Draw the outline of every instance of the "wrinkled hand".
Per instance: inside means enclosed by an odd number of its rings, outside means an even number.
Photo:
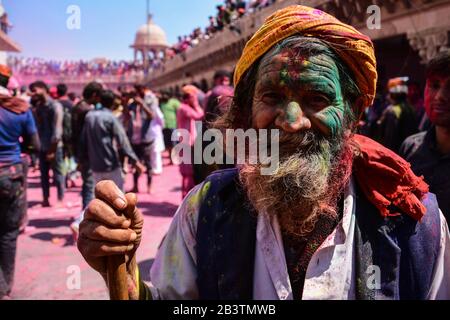
[[[94,269],[105,276],[107,271],[107,257],[113,255],[126,255],[127,269],[129,276],[134,277],[135,271],[132,261],[135,261],[135,253],[140,244],[142,234],[143,222],[143,218],[140,210],[136,208],[137,200],[136,195],[131,193],[124,195],[112,181],[100,181],[95,188],[95,194],[96,198],[89,205],[85,213],[84,219],[80,225],[80,233],[77,244],[80,252],[88,264]]]

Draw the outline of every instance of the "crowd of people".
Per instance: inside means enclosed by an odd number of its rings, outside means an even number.
[[[196,28],[190,35],[180,36],[177,43],[171,48],[168,57],[185,52],[190,48],[197,46],[201,41],[211,39],[214,35],[214,34],[223,30],[228,27],[239,34],[241,33],[240,28],[234,23],[239,19],[244,16],[255,12],[271,5],[277,1],[275,0],[253,0],[249,1],[243,0],[226,0],[225,3],[217,6],[217,12],[216,16],[209,16],[209,25],[203,30],[200,28]]]
[[[8,59],[8,66],[10,66],[14,73],[23,76],[29,76],[44,77],[48,76],[85,77],[118,76],[127,76],[141,74],[143,73],[143,67],[141,63],[128,61],[113,61],[104,59],[100,59],[88,61],[52,61],[39,58],[30,58],[14,56],[10,56]]]
[[[131,76],[140,75],[151,70],[157,70],[161,68],[165,62],[197,45],[202,41],[210,39],[217,33],[228,27],[235,32],[240,33],[239,29],[235,23],[241,17],[271,5],[277,0],[254,0],[250,1],[240,0],[227,0],[224,5],[217,5],[217,16],[209,16],[209,24],[204,30],[197,28],[189,35],[179,36],[177,43],[166,49],[163,56],[153,55],[149,56],[149,64],[146,71],[143,63],[128,61],[113,61],[104,59],[100,59],[89,61],[50,61],[40,58],[29,58],[14,56],[9,57],[8,64],[12,69],[15,74],[26,76],[80,76],[84,77],[107,76]]]
[[[43,81],[35,81],[22,91],[8,90],[8,82],[13,73],[7,65],[0,65],[0,146],[0,188],[5,199],[14,198],[13,207],[10,201],[0,201],[5,207],[4,213],[13,216],[14,224],[5,226],[8,232],[0,234],[0,241],[7,242],[6,251],[0,254],[9,256],[9,260],[1,260],[0,292],[2,296],[9,294],[12,282],[16,241],[18,234],[26,229],[27,222],[26,209],[26,181],[28,170],[40,171],[43,207],[64,207],[64,196],[67,188],[75,187],[80,177],[82,182],[80,199],[83,211],[93,199],[95,185],[104,180],[112,180],[123,192],[126,174],[133,174],[133,186],[130,193],[152,192],[152,177],[163,173],[162,153],[166,148],[170,153],[177,141],[173,141],[174,130],[183,128],[189,131],[192,146],[195,139],[195,121],[201,121],[206,111],[214,106],[206,102],[218,98],[214,90],[206,94],[192,85],[184,86],[181,93],[175,94],[166,91],[154,92],[144,85],[123,86],[110,90],[97,82],[88,83],[84,89],[81,97],[70,91],[64,83],[51,88]],[[190,165],[181,165],[183,197],[195,185],[194,172]],[[231,75],[223,70],[215,75],[215,86],[228,88],[225,92],[232,96]],[[82,215],[70,226],[77,239],[80,220],[84,219]],[[139,189],[139,178],[144,172],[147,178],[145,191]],[[51,184],[56,187],[57,203],[50,203]]]

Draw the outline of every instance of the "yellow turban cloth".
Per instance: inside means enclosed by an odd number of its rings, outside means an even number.
[[[300,5],[295,5],[279,10],[267,18],[263,25],[246,44],[241,57],[236,66],[234,81],[235,86],[239,83],[244,73],[261,57],[277,43],[295,34],[321,39],[331,46],[338,56],[343,60],[353,73],[357,84],[364,98],[364,109],[372,104],[375,95],[377,78],[376,63],[373,44],[369,37],[364,35],[351,26],[343,23],[334,17],[320,10]]]

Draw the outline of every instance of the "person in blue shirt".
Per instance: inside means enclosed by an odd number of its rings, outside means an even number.
[[[23,170],[20,142],[21,138],[34,152],[38,152],[40,148],[40,143],[34,119],[28,103],[20,98],[10,96],[9,92],[6,88],[11,74],[10,70],[6,66],[0,65],[0,299],[7,299],[11,292],[14,274],[17,239],[19,232],[20,224],[25,213],[26,175]]]

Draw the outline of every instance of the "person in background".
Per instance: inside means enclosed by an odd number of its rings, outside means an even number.
[[[450,221],[450,107],[450,49],[439,54],[433,59],[429,63],[426,70],[425,109],[428,118],[433,126],[425,132],[421,132],[406,139],[401,148],[400,155],[410,162],[413,170],[419,176],[423,175],[430,188],[430,192],[435,193],[440,207],[448,222]]]
[[[214,128],[214,122],[219,118],[228,112],[231,105],[234,94],[234,89],[230,86],[220,85],[213,88],[208,100],[203,121],[203,130]],[[214,164],[208,165],[203,161],[199,164],[193,163],[195,185],[197,185],[201,183],[213,172],[217,170],[225,169],[234,167],[234,165],[227,165],[226,155],[224,153],[222,164]],[[202,141],[197,142],[202,145],[202,154],[207,147],[215,141],[206,141],[199,136],[196,137]]]
[[[49,91],[48,91],[51,98],[55,100],[59,99],[58,98],[57,88],[55,87],[50,87]]]
[[[69,92],[67,95],[70,101],[71,101],[73,106],[77,105],[80,101],[80,99],[77,95],[77,94],[73,92]]]
[[[26,200],[26,173],[21,157],[20,139],[22,138],[32,148],[33,152],[39,152],[40,142],[34,118],[27,102],[20,98],[10,96],[6,88],[11,75],[10,69],[4,65],[0,65],[0,188],[0,300],[8,299],[13,285],[17,240],[22,222],[26,214],[27,205]]]
[[[100,98],[103,87],[99,82],[91,82],[84,87],[83,94],[83,99],[73,107],[71,120],[72,122],[72,143],[74,155],[82,178],[82,188],[81,192],[82,200],[82,208],[84,210],[93,198],[94,188],[94,181],[92,175],[92,170],[91,170],[88,162],[83,162],[81,158],[80,158],[81,134],[83,130],[85,118],[88,113],[96,107],[100,102]]]
[[[152,111],[153,117],[151,120],[150,125],[147,131],[145,141],[154,141],[151,145],[151,151],[150,155],[152,172],[150,172],[154,175],[159,175],[163,173],[162,153],[165,149],[164,139],[163,134],[163,128],[165,124],[165,120],[164,115],[161,110],[159,106],[159,100],[155,93],[154,94],[151,90],[144,86],[143,94],[144,96],[144,102],[149,108]],[[151,189],[149,187],[148,193],[151,193]]]
[[[132,149],[123,126],[119,121],[112,113],[114,105],[115,95],[111,90],[106,90],[101,93],[99,108],[91,111],[86,116],[81,137],[81,145],[80,156],[82,160],[87,162],[92,170],[95,183],[105,180],[112,180],[122,191],[124,186],[124,182],[118,153],[118,149],[122,150],[135,166],[136,170],[140,172],[145,170],[145,169]]]
[[[63,107],[63,131],[62,135],[63,147],[66,171],[66,187],[74,186],[77,172],[77,167],[74,159],[74,155],[72,141],[72,119],[71,121],[72,113],[73,103],[67,95],[68,89],[65,84],[62,83],[57,85],[57,96],[59,101]]]
[[[121,94],[120,92],[116,91],[115,94],[115,98],[114,102],[113,111],[112,111],[115,117],[122,123],[123,121],[123,111],[124,109],[122,105]]]
[[[147,170],[147,192],[151,191],[152,175],[152,168],[151,157],[152,145],[154,142],[147,134],[154,115],[150,108],[144,101],[145,93],[141,86],[137,86],[134,88],[128,88],[124,94],[126,98],[125,105],[128,105],[125,109],[125,128],[127,128],[127,134],[133,150],[137,157],[145,166]],[[139,193],[139,178],[143,170],[135,170],[133,177],[133,187],[131,192]]]
[[[8,13],[5,12],[0,18],[0,29],[6,34],[8,34],[10,29],[13,27],[11,23],[9,22]]]
[[[20,88],[20,92],[19,97],[26,101],[26,102],[30,103],[30,95],[28,94],[28,90],[27,86],[21,86]]]
[[[193,147],[197,136],[197,132],[195,124],[196,121],[201,121],[204,116],[204,112],[198,100],[198,93],[199,89],[191,85],[187,85],[182,88],[183,97],[181,105],[177,112],[177,129],[184,129],[190,136],[182,138],[184,139],[180,143],[188,144],[189,146]],[[195,185],[193,164],[192,163],[180,163],[180,172],[182,176],[182,197],[184,198]],[[188,141],[183,141],[187,137]]]
[[[377,122],[378,138],[380,143],[391,150],[397,153],[403,141],[409,136],[417,132],[417,122],[414,109],[407,101],[408,89],[407,82],[409,79],[405,77],[396,78],[390,79],[388,83],[388,97],[390,104],[383,112],[380,118]]]
[[[92,171],[89,162],[82,158],[81,153],[81,148],[82,144],[81,139],[81,135],[83,131],[86,115],[91,111],[98,107],[100,103],[101,94],[103,90],[102,84],[95,82],[90,82],[84,87],[82,95],[84,99],[80,101],[73,107],[71,116],[72,128],[72,143],[75,160],[81,174],[82,182],[81,194],[82,200],[82,209],[78,217],[70,224],[70,227],[75,243],[79,234],[79,225],[83,217],[83,213],[85,209],[94,197],[94,189],[95,183]]]
[[[36,113],[37,125],[41,144],[41,148],[39,158],[41,177],[41,183],[43,194],[43,207],[50,207],[49,197],[50,193],[49,170],[52,169],[54,182],[57,188],[57,198],[60,206],[64,199],[65,183],[62,134],[63,134],[63,108],[61,104],[49,96],[49,90],[46,84],[41,81],[36,81],[29,86],[32,93],[31,103],[36,107]]]
[[[407,97],[408,102],[414,109],[417,122],[417,127],[419,132],[425,131],[429,129],[430,125],[429,121],[427,121],[427,117],[425,112],[423,94],[423,90],[421,90],[420,84],[416,81],[410,80],[407,82],[408,88],[408,99]]]
[[[213,16],[209,16],[209,25],[206,27],[205,32],[209,37],[213,37],[212,36],[216,31],[216,20]]]
[[[213,79],[213,85],[211,90],[207,92],[204,98],[202,105],[203,109],[205,110],[209,100],[209,98],[214,88],[218,86],[230,86],[231,82],[231,75],[228,71],[224,70],[219,70],[215,72]]]
[[[177,112],[181,104],[179,100],[174,97],[171,97],[169,92],[163,91],[161,94],[160,105],[164,118],[164,128],[163,130],[164,144],[169,154],[170,163],[173,164],[171,154],[175,143],[172,139],[173,133],[177,127]]]

